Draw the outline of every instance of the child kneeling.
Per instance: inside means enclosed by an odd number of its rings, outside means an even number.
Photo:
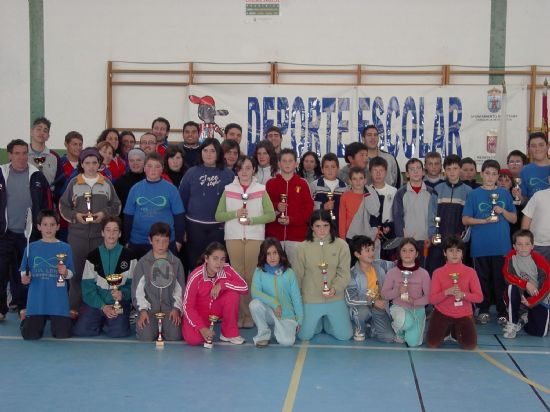
[[[261,348],[268,346],[271,335],[270,325],[274,327],[274,335],[279,345],[290,346],[294,344],[296,335],[303,321],[303,310],[300,292],[295,273],[290,267],[289,261],[278,240],[274,238],[268,238],[261,245],[258,261],[258,265],[253,275],[252,290],[253,299],[250,303],[251,315],[258,329],[258,333],[253,339],[256,346]]]
[[[72,324],[69,315],[69,305],[67,280],[73,276],[74,270],[71,247],[66,243],[58,240],[55,236],[59,228],[59,218],[53,210],[43,210],[38,214],[37,227],[41,233],[42,239],[31,243],[25,251],[20,268],[22,284],[29,285],[26,313],[21,325],[21,335],[26,340],[34,340],[42,337],[46,322],[49,318],[53,337],[61,339],[70,337]]]
[[[394,342],[395,334],[392,328],[388,302],[381,297],[380,293],[387,271],[395,265],[391,262],[380,260],[375,260],[375,244],[368,236],[356,235],[351,241],[350,248],[357,260],[351,271],[351,280],[345,292],[346,301],[354,327],[354,341],[364,341],[366,335],[384,342]]]
[[[446,264],[434,271],[432,278],[430,301],[435,307],[431,318],[427,335],[427,345],[431,348],[437,348],[445,338],[450,335],[451,339],[456,340],[464,349],[471,350],[475,349],[477,345],[477,337],[472,304],[481,302],[484,298],[476,271],[462,263],[464,248],[464,242],[457,236],[450,236],[444,243],[444,254],[446,258]]]
[[[522,323],[526,323],[523,330],[530,335],[542,337],[548,335],[550,319],[550,266],[544,257],[533,250],[534,244],[534,235],[528,230],[521,230],[513,235],[513,250],[507,255],[503,269],[505,279],[508,284],[505,294],[508,302],[508,322],[504,327],[504,338],[515,338],[517,333],[522,327]],[[520,321],[519,311],[521,303],[528,307],[526,322]]]
[[[248,293],[248,287],[245,281],[230,265],[226,263],[227,255],[225,247],[220,242],[212,242],[207,247],[203,255],[203,264],[194,269],[189,276],[183,300],[183,312],[182,333],[185,341],[190,345],[199,345],[206,342],[211,343],[214,337],[214,332],[210,327],[209,315],[216,316],[221,322],[221,331],[220,340],[234,344],[242,344],[246,341],[239,335],[238,324],[240,295]]]
[[[134,273],[132,285],[132,301],[139,314],[136,324],[136,336],[138,340],[147,341],[153,341],[158,335],[157,316],[161,317],[164,340],[173,341],[181,340],[181,318],[182,298],[184,283],[184,275],[182,263],[176,256],[169,251],[171,229],[167,223],[157,222],[152,225],[149,232],[149,240],[153,248],[138,261]]]

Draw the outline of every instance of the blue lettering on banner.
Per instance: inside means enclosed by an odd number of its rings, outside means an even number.
[[[247,148],[248,154],[249,156],[253,155],[256,145],[260,140],[261,121],[260,120],[260,107],[259,103],[258,98],[254,97],[248,97],[248,115],[247,138],[248,143]],[[253,122],[255,126],[255,130],[253,130]]]
[[[361,97],[358,100],[358,118],[358,141],[361,141],[362,131],[370,124],[369,120],[363,117],[363,113],[366,111],[370,111],[370,97],[365,98]]]
[[[319,155],[321,153],[320,146],[320,139],[319,135],[318,130],[320,126],[321,114],[321,101],[317,98],[309,98],[308,101],[308,143],[308,150],[312,150]]]
[[[343,133],[349,132],[349,120],[343,118],[343,112],[350,112],[350,98],[338,98],[338,121],[337,142],[336,153],[338,157],[344,157],[345,151],[345,145],[342,141],[342,137]]]
[[[424,97],[419,97],[419,104],[419,158],[425,158],[426,154],[430,151],[430,145],[424,141],[425,134],[424,133],[425,120],[424,111]]]
[[[277,124],[280,129],[283,136],[285,135],[288,129],[289,123],[289,108],[288,99],[285,97],[277,97]]]
[[[408,159],[412,158],[415,151],[417,135],[417,120],[416,105],[414,100],[415,99],[408,95],[403,106],[402,123],[402,133],[403,149],[405,157]],[[411,138],[409,144],[407,131],[408,129],[407,125],[408,120],[409,112],[410,114],[412,127],[411,128]]]
[[[332,122],[332,113],[336,113],[336,99],[331,97],[327,98],[322,98],[322,112],[326,114],[327,121],[326,126],[326,147],[325,153],[331,152],[331,144]],[[337,151],[337,155],[340,156],[340,155]],[[322,155],[319,152],[318,155]]]
[[[270,127],[274,125],[275,123],[274,119],[270,119],[268,115],[269,110],[270,111],[274,111],[275,109],[275,98],[273,97],[264,97],[263,102],[263,123],[262,136],[265,136],[266,132],[269,128]]]
[[[457,97],[449,97],[449,117],[448,148],[448,154],[453,154],[453,139],[456,149],[456,154],[462,158],[462,152],[460,136],[460,130],[462,119],[462,107],[461,100]],[[456,112],[456,118],[453,116]]]
[[[396,119],[400,116],[400,112],[399,103],[396,97],[392,96],[388,105],[386,117],[386,141],[387,151],[397,158],[399,151],[399,134],[395,132],[395,143],[392,142],[392,118],[395,113]]]
[[[385,137],[383,122],[380,118],[384,113],[384,105],[383,101],[381,97],[377,96],[374,100],[372,108],[372,118],[373,124],[377,129],[381,138],[379,140],[379,147],[384,150],[386,150]]]
[[[290,116],[290,122],[291,142],[292,146],[296,151],[299,159],[304,152],[304,147],[306,146],[305,137],[305,112],[304,103],[301,97],[296,97],[293,103]],[[298,142],[296,139],[296,119],[299,115],[300,127],[300,133]]]
[[[440,149],[439,151],[444,157],[446,154],[444,143],[445,129],[445,125],[443,111],[443,99],[438,96],[436,106],[436,111],[434,119],[433,133],[432,146],[432,151],[438,151],[435,149]]]

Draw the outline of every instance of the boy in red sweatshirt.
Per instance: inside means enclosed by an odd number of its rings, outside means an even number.
[[[430,301],[435,307],[431,318],[427,335],[427,345],[431,348],[437,348],[446,337],[450,335],[451,339],[456,340],[464,349],[471,350],[475,349],[477,345],[477,337],[472,304],[481,302],[483,298],[480,284],[475,270],[463,264],[464,243],[459,236],[452,235],[444,242],[444,253],[447,261],[445,265],[434,271],[432,278],[430,297]]]
[[[304,241],[308,227],[308,221],[313,211],[314,205],[308,183],[296,173],[297,161],[296,153],[291,149],[281,149],[279,160],[280,173],[266,183],[266,189],[274,206],[277,218],[274,222],[266,224],[266,237],[275,237],[280,241],[291,263],[294,264],[296,249],[299,243]]]

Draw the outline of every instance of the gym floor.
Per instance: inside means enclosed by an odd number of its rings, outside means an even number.
[[[75,410],[80,412],[101,410],[144,411],[181,409],[187,411],[211,410],[242,411],[345,411],[353,410],[416,411],[550,411],[550,339],[527,336],[522,332],[513,340],[504,339],[500,328],[494,321],[478,328],[478,350],[466,353],[453,343],[445,343],[441,349],[409,348],[404,345],[372,342],[339,342],[324,333],[309,342],[299,342],[289,349],[273,343],[266,349],[255,348],[251,342],[256,330],[240,330],[247,341],[242,347],[215,341],[215,348],[189,347],[183,342],[167,343],[163,349],[157,349],[154,343],[140,343],[133,337],[125,339],[90,338],[52,339],[47,325],[44,339],[37,341],[22,341],[15,314],[11,313],[0,325],[0,339],[2,371],[0,382],[0,400],[3,411],[54,411]]]

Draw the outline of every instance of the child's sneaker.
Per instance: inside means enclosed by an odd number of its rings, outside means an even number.
[[[480,324],[484,325],[490,322],[490,317],[489,313],[480,313],[477,319]]]
[[[222,335],[220,335],[220,340],[226,342],[233,343],[231,344],[239,345],[244,344],[245,340],[243,337],[239,336],[228,338]]]
[[[515,324],[511,322],[509,322],[504,326],[503,331],[503,337],[508,339],[512,339],[516,338],[517,332],[521,331],[521,325],[519,324]]]
[[[505,326],[508,322],[507,318],[503,316],[502,316],[498,318],[497,323],[501,326]]]
[[[518,322],[521,327],[525,326],[528,322],[528,314],[529,313],[525,312],[520,316],[520,318],[519,322]]]
[[[365,338],[365,333],[361,332],[361,330],[360,329],[356,329],[353,336],[354,341],[356,341],[360,342],[365,341],[366,337]]]

